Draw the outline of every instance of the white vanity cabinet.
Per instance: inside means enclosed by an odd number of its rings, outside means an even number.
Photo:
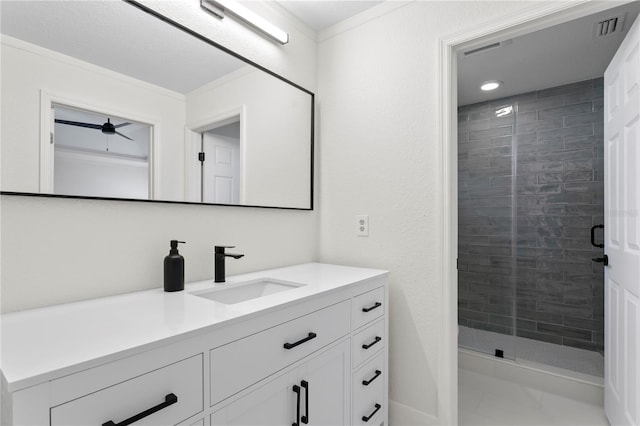
[[[387,273],[383,271],[318,264],[308,264],[262,272],[265,276],[302,283],[305,287],[302,291],[231,305],[224,305],[194,296],[191,291],[199,291],[210,283],[196,285],[181,294],[164,294],[160,291],[128,295],[3,316],[3,342],[2,425],[167,425],[196,426],[253,425],[304,426],[387,425],[388,307]],[[27,353],[32,348],[23,342],[24,360],[13,346],[9,352],[6,347],[29,339],[29,323],[51,325],[40,336],[57,329],[60,334],[43,343],[50,353]],[[85,332],[91,321],[101,317],[112,311],[112,317],[104,319],[105,324],[130,324],[129,328],[115,330],[120,337],[105,335],[92,337]],[[149,330],[144,318],[164,321],[164,325]],[[87,356],[97,348],[106,353],[101,357]],[[45,364],[35,375],[34,359]],[[131,346],[126,350],[116,346],[124,340]],[[145,344],[134,344],[144,336]],[[245,276],[250,280],[258,273]],[[103,325],[93,322],[94,329]]]

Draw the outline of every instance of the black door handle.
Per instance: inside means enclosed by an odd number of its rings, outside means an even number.
[[[119,423],[115,423],[111,420],[108,421],[102,424],[102,426],[127,426],[142,419],[163,409],[173,404],[177,403],[178,399],[176,395],[172,393],[165,395],[165,401],[158,405],[148,409]]]
[[[368,344],[364,344],[363,343],[362,348],[366,350],[373,346],[377,343],[381,341],[382,339],[381,337],[377,336],[376,336],[373,342],[372,342]]]
[[[305,424],[309,424],[309,384],[306,380],[302,380],[301,382],[301,386],[305,389],[305,415],[301,417],[301,422]]]
[[[591,242],[592,246],[600,248],[604,248],[604,244],[599,244],[595,243],[595,230],[599,228],[604,229],[604,225],[603,224],[599,224],[592,227],[591,228],[590,234],[591,236]]]
[[[296,342],[292,343],[284,343],[283,347],[288,350],[293,348],[317,337],[316,333],[310,332],[309,332],[307,337],[304,338]]]
[[[603,263],[604,266],[608,266],[609,264],[608,257],[606,254],[601,258],[593,258],[592,261],[599,263]]]
[[[364,386],[368,386],[371,383],[383,373],[379,370],[375,370],[375,373],[373,377],[372,377],[368,380],[363,380],[362,383]]]
[[[381,407],[381,405],[376,403],[375,406],[375,410],[368,416],[364,416],[362,417],[362,421],[367,422],[378,412]]]
[[[293,388],[293,392],[296,393],[296,421],[291,425],[294,426],[299,426],[300,418],[300,405],[301,393],[300,388],[298,385],[294,385]]]

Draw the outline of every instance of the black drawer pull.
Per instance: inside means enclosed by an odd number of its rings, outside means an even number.
[[[306,380],[302,380],[301,383],[302,388],[305,389],[305,415],[301,417],[301,421],[304,425],[309,423],[309,384]]]
[[[367,380],[363,380],[362,383],[365,386],[367,386],[380,376],[383,373],[379,370],[375,370],[375,374],[371,379]]]
[[[381,405],[376,403],[375,406],[375,410],[368,416],[364,416],[362,417],[362,421],[367,422],[378,412],[381,407]]]
[[[364,344],[363,343],[362,348],[366,350],[373,346],[374,345],[382,340],[382,338],[378,336],[376,336],[374,341],[368,344]]]
[[[299,426],[300,416],[300,405],[301,393],[300,388],[298,385],[294,385],[293,388],[293,392],[296,393],[296,421],[291,425],[294,426]]]
[[[292,343],[286,343],[282,346],[288,350],[293,348],[317,337],[316,333],[310,332],[309,332],[308,336],[296,342]]]
[[[382,306],[382,303],[378,302],[375,303],[375,304],[367,308],[362,308],[362,312],[366,312],[364,313],[370,312],[370,311]]]
[[[178,399],[176,395],[172,393],[165,396],[165,402],[153,407],[119,423],[115,423],[111,420],[106,422],[101,425],[103,426],[126,426],[138,421],[159,411],[173,404],[177,403]]]

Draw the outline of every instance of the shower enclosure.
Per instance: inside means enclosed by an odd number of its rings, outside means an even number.
[[[604,317],[603,266],[591,260],[602,256],[602,249],[592,245],[591,228],[603,223],[604,199],[603,164],[603,80],[599,78],[483,103],[460,107],[458,120],[459,284],[459,345],[463,347],[501,357],[526,360],[598,376],[603,376]],[[593,231],[596,245],[602,241],[602,229],[595,227]]]

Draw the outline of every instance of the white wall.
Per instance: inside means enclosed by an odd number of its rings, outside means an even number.
[[[149,191],[149,169],[147,160],[132,159],[114,156],[107,153],[84,152],[72,149],[66,149],[62,147],[56,147],[54,155],[55,160],[54,179],[54,190],[55,194],[140,199],[148,199]]]
[[[439,129],[439,43],[441,38],[531,5],[525,2],[491,2],[417,1],[406,4],[389,2],[323,32],[319,46],[318,96],[321,140],[320,161],[321,172],[320,191],[320,257],[321,261],[383,268],[391,271],[390,311],[390,370],[391,425],[435,424],[446,419],[439,410],[437,354],[443,319],[441,266],[443,255],[439,242],[442,231],[441,176]],[[355,221],[358,214],[369,214],[370,237],[355,237]]]
[[[170,239],[180,239],[188,242],[181,250],[186,262],[186,281],[212,278],[213,272],[213,244],[236,244],[237,251],[246,255],[243,259],[228,261],[227,272],[231,274],[316,260],[317,212],[264,209],[87,200],[54,199],[35,197],[1,196],[1,247],[2,311],[7,312],[162,286],[162,261],[168,252]],[[252,31],[230,19],[220,21],[200,10],[199,2],[169,1],[151,1],[150,5],[203,33],[314,92],[316,81],[316,42],[299,24],[267,5],[255,5],[261,14],[291,33],[291,42],[283,47],[265,40]],[[177,140],[183,141],[183,132]]]

